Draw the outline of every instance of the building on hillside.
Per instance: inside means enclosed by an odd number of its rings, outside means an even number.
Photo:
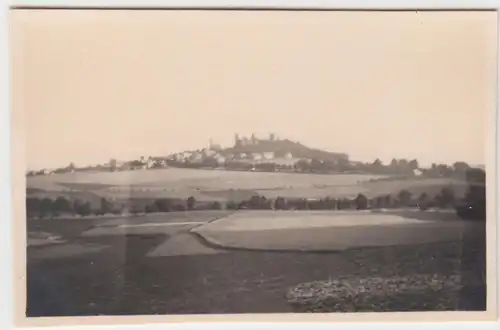
[[[265,152],[262,154],[263,158],[263,159],[267,160],[271,160],[275,158],[275,156],[274,152]]]
[[[285,152],[284,158],[287,159],[291,159],[293,158],[293,154],[291,152],[287,152],[286,154]]]
[[[203,161],[204,157],[203,158],[203,153],[199,152],[201,153],[196,152],[198,153],[193,153],[189,159],[191,162],[198,163]]]
[[[184,155],[181,153],[177,153],[173,155],[173,160],[179,162],[181,162],[185,160]]]
[[[252,153],[251,157],[254,161],[258,161],[262,160],[263,156],[261,153]]]
[[[216,155],[215,158],[216,160],[218,165],[220,166],[224,165],[226,161],[226,157],[225,157],[221,155]]]
[[[148,160],[147,160],[145,165],[147,169],[149,169],[155,167],[155,166],[157,162],[153,157],[149,157]]]
[[[206,157],[211,157],[215,156],[216,152],[217,154],[216,150],[212,149],[204,149],[203,152],[203,156]]]

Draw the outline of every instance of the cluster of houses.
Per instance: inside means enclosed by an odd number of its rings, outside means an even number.
[[[145,169],[164,168],[168,167],[166,159],[161,157],[142,157],[137,160],[125,161],[111,160],[103,164],[94,165],[90,165],[82,167],[77,167],[72,164],[66,167],[55,169],[44,169],[37,171],[28,171],[26,176],[33,176],[48,175],[81,172],[108,171],[112,172],[119,171],[127,171]]]
[[[116,171],[125,171],[146,169],[161,168],[166,168],[167,164],[166,159],[161,157],[153,157],[151,156],[147,158],[141,156],[139,160],[123,161],[111,160],[107,163],[103,164],[100,168],[103,170]]]
[[[282,155],[278,155],[274,152],[255,152],[233,153],[223,153],[218,150],[210,149],[206,148],[198,151],[188,151],[176,153],[166,158],[169,160],[177,162],[188,162],[193,164],[198,163],[202,163],[207,160],[212,160],[221,166],[225,164],[228,161],[237,161],[260,162],[272,161],[278,158],[293,159],[293,155],[289,152]]]

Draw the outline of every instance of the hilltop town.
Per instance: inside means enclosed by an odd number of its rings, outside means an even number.
[[[28,171],[27,176],[32,176],[91,171],[113,172],[118,171],[151,170],[173,167],[181,168],[244,171],[307,173],[334,174],[358,174],[362,173],[409,176],[449,177],[457,173],[462,173],[471,166],[464,162],[458,161],[451,165],[443,164],[433,164],[428,168],[421,167],[416,159],[409,160],[403,159],[394,159],[388,164],[383,164],[378,158],[371,162],[362,162],[350,160],[348,154],[315,149],[304,145],[302,143],[280,138],[274,134],[269,134],[268,138],[258,138],[254,133],[249,137],[241,137],[235,133],[233,144],[225,148],[210,139],[207,147],[195,150],[187,150],[164,156],[143,156],[138,159],[122,161],[112,159],[105,163],[101,164],[78,167],[72,163],[65,167],[54,169],[44,169],[36,171]]]
[[[317,158],[322,160],[341,161],[348,162],[348,154],[334,153],[309,148],[297,142],[293,142],[287,139],[280,139],[274,134],[270,134],[268,138],[260,139],[253,134],[250,138],[240,137],[237,133],[234,138],[234,145],[224,148],[210,140],[208,147],[195,150],[189,150],[178,152],[165,156],[144,156],[137,159],[122,161],[112,159],[106,163],[79,167],[72,163],[65,167],[54,169],[44,169],[37,171],[30,171],[27,175],[40,175],[81,171],[123,171],[172,167],[213,168],[219,168],[256,170],[255,165],[267,163],[271,164],[282,165],[291,169],[298,161],[311,161]]]

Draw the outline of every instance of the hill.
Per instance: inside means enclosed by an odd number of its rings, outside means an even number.
[[[289,153],[293,155],[294,158],[315,159],[322,161],[329,161],[348,160],[348,155],[344,153],[337,153],[308,147],[298,142],[294,142],[285,138],[284,140],[259,140],[256,144],[240,145],[227,148],[221,150],[221,154],[226,156],[231,154],[246,153],[260,153],[273,152],[278,157],[282,157]]]

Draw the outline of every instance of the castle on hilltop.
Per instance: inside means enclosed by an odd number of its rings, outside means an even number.
[[[271,133],[267,139],[261,139],[257,138],[255,134],[252,134],[250,138],[244,137],[240,138],[238,134],[235,134],[234,139],[234,148],[248,146],[257,145],[263,142],[270,142],[279,141],[279,138],[273,133]]]

